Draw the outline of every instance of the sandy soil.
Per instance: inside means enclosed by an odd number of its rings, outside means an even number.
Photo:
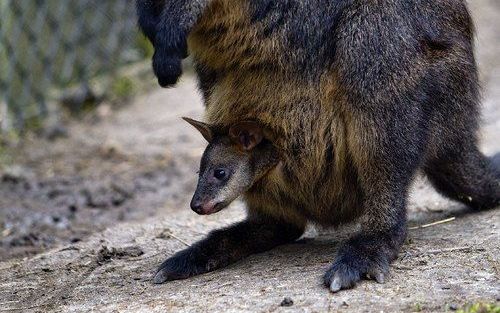
[[[198,216],[189,209],[188,203],[195,186],[197,166],[204,147],[203,139],[191,127],[181,120],[180,116],[201,117],[203,109],[192,75],[186,75],[178,87],[168,90],[156,89],[110,115],[107,105],[102,106],[94,117],[69,126],[68,137],[52,141],[33,137],[11,154],[13,158],[0,174],[0,311],[75,312],[103,311],[114,312],[283,311],[314,312],[334,311],[347,312],[443,311],[456,309],[467,303],[482,301],[500,304],[500,209],[474,214],[460,205],[443,199],[432,190],[424,179],[418,179],[411,195],[409,213],[412,229],[398,260],[392,265],[392,276],[385,285],[363,282],[354,290],[331,294],[321,284],[322,274],[332,260],[338,243],[350,233],[350,227],[335,230],[313,229],[300,241],[244,260],[225,269],[190,279],[157,286],[150,282],[152,272],[163,259],[201,238],[209,231],[244,218],[241,202],[214,216]],[[478,28],[478,57],[484,89],[484,125],[482,134],[483,150],[491,155],[500,150],[500,13],[500,4],[493,0],[478,0],[471,4]],[[422,228],[417,226],[454,217],[447,223]],[[280,306],[286,296],[293,300],[293,306]]]

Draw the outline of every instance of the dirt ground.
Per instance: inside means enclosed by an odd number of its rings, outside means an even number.
[[[383,285],[363,281],[356,289],[332,294],[321,285],[321,277],[333,258],[338,243],[352,232],[353,225],[340,229],[312,229],[299,241],[249,258],[222,270],[186,280],[154,286],[150,280],[155,268],[168,256],[200,239],[209,231],[242,219],[245,213],[240,202],[213,216],[198,216],[189,209],[189,200],[195,186],[198,163],[205,144],[200,135],[182,120],[181,116],[202,117],[203,109],[192,75],[186,75],[176,89],[156,89],[111,114],[109,105],[102,105],[92,117],[68,126],[68,136],[54,140],[32,138],[12,152],[0,174],[0,312],[86,312],[95,311],[118,312],[208,312],[228,311],[367,312],[439,312],[456,310],[467,303],[483,302],[500,304],[500,209],[475,213],[436,194],[423,178],[417,179],[409,203],[410,234],[399,258],[393,265],[391,278]],[[470,4],[478,29],[478,57],[484,89],[482,149],[491,156],[500,150],[500,3],[494,0],[477,0]],[[285,297],[292,298],[293,306],[280,306]],[[448,219],[445,223],[425,227],[421,225]]]

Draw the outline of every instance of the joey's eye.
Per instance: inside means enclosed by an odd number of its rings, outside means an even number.
[[[222,180],[226,178],[227,174],[225,170],[223,169],[217,169],[215,170],[214,171],[214,177],[219,180]]]

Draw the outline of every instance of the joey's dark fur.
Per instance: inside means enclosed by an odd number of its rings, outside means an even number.
[[[409,187],[417,170],[422,169],[440,193],[478,209],[492,208],[500,204],[500,173],[478,149],[479,90],[476,64],[473,53],[473,25],[464,0],[341,0],[337,1],[323,0],[139,0],[137,4],[140,26],[156,47],[153,66],[161,86],[174,85],[181,73],[181,59],[189,52],[194,60],[207,108],[207,122],[219,129],[228,129],[242,121],[253,121],[273,134],[271,144],[279,151],[280,161],[242,192],[250,214],[247,220],[230,228],[212,233],[207,239],[167,260],[159,269],[155,282],[186,277],[218,268],[252,253],[266,250],[299,237],[307,220],[331,226],[358,219],[362,230],[341,246],[331,268],[326,273],[324,283],[333,291],[351,287],[364,276],[383,281],[406,236],[406,200]],[[260,142],[244,153],[259,149]],[[212,204],[206,206],[208,213],[213,212]]]

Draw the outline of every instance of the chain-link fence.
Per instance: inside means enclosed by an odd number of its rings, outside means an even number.
[[[130,0],[73,0],[69,1],[55,0],[0,0],[0,106],[1,128],[23,130],[32,119],[39,120],[41,116],[47,115],[47,102],[53,100],[54,91],[76,84],[84,84],[97,75],[111,72],[124,63],[135,61],[143,57],[137,46],[139,34],[136,25],[134,1]]]

